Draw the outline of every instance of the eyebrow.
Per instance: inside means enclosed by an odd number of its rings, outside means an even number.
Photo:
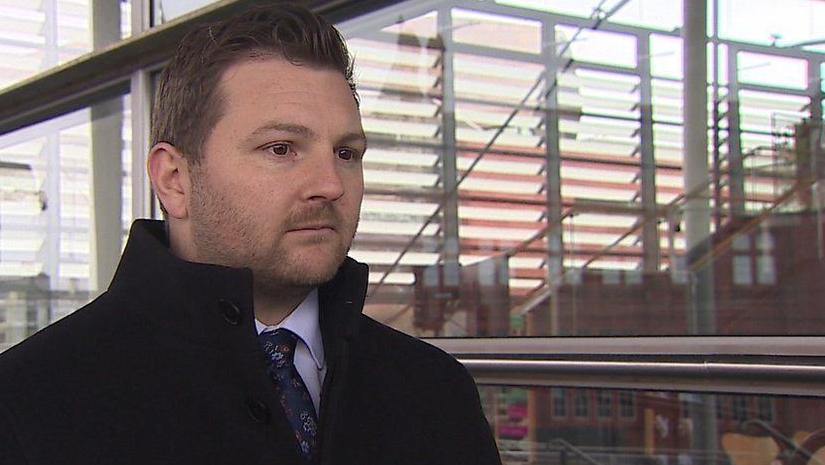
[[[273,131],[277,131],[289,133],[309,139],[313,139],[317,137],[317,133],[307,126],[298,124],[277,122],[271,122],[257,128],[249,135],[253,137]],[[343,143],[362,142],[366,148],[367,139],[363,131],[356,131],[346,133],[339,139],[339,143]]]
[[[314,131],[307,126],[296,124],[275,122],[271,122],[259,127],[253,131],[250,135],[253,136],[264,134],[273,131],[285,132],[308,138],[314,138],[316,135]]]

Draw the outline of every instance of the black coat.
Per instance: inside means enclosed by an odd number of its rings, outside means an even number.
[[[112,285],[100,298],[0,355],[0,465],[114,464],[299,464],[290,430],[265,371],[266,361],[257,343],[252,304],[252,283],[250,270],[184,262],[168,252],[162,223],[143,220],[136,222]],[[320,321],[328,365],[320,410],[322,464],[457,464],[499,464],[499,457],[472,379],[460,364],[442,351],[361,315],[367,280],[367,266],[348,259],[333,280],[320,288]]]

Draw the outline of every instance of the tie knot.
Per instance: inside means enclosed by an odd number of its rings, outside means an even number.
[[[275,369],[279,369],[291,367],[293,365],[295,348],[298,340],[298,336],[288,329],[283,328],[279,328],[273,331],[268,331],[262,332],[259,336],[259,341],[262,348],[271,362]]]

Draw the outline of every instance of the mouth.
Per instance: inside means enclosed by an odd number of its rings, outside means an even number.
[[[327,232],[327,231],[331,232],[335,231],[335,227],[330,224],[311,224],[307,225],[303,225],[289,229],[287,232]]]

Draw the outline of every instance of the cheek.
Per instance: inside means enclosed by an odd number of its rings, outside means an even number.
[[[347,195],[354,199],[357,199],[359,205],[364,193],[364,186],[363,173],[360,169],[356,172],[352,173],[350,178],[347,181]]]
[[[270,231],[277,230],[286,220],[295,209],[297,204],[286,190],[277,188],[282,187],[289,186],[288,181],[282,181],[279,183],[270,183],[266,185],[260,185],[260,189],[248,189],[244,195],[246,203],[240,207],[245,209],[250,217],[254,218],[256,223]]]
[[[345,193],[345,197],[348,204],[352,206],[352,208],[359,209],[364,195],[364,188],[363,177],[359,175],[358,177],[354,177],[347,185]]]
[[[229,189],[228,193],[236,198],[239,207],[248,210],[258,210],[262,216],[269,211],[277,208],[277,204],[283,201],[285,197],[284,186],[288,186],[287,181],[275,181],[267,179],[257,179],[253,176],[249,176],[239,180],[232,185],[227,187]]]

